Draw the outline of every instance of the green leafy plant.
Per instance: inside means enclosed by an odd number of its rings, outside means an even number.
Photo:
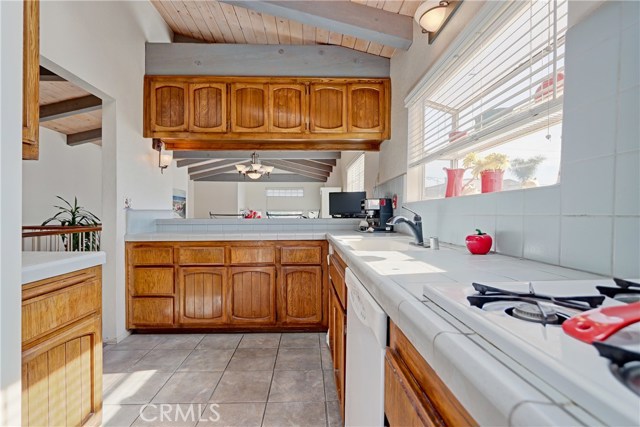
[[[520,181],[523,184],[533,179],[535,176],[536,171],[538,167],[546,158],[540,155],[528,159],[516,158],[511,161],[511,167],[510,169],[516,176]]]
[[[100,225],[100,219],[95,215],[83,207],[78,205],[77,197],[75,197],[73,205],[60,196],[55,196],[63,202],[64,206],[53,205],[59,210],[54,216],[44,221],[42,224],[44,226],[56,221],[63,227],[94,226]],[[62,234],[61,238],[65,247],[69,251],[98,251],[100,247],[99,232],[94,231],[90,232],[71,233],[71,238],[66,234]]]
[[[505,171],[509,166],[509,161],[507,155],[499,153],[492,153],[483,158],[478,157],[477,154],[472,152],[465,157],[463,161],[463,167],[466,169],[471,169],[472,174],[474,179],[478,178],[482,172],[487,170],[494,171]]]

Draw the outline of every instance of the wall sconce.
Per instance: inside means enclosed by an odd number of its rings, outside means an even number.
[[[454,14],[462,2],[462,0],[428,0],[421,4],[416,11],[414,18],[421,27],[423,33],[428,34],[428,43],[432,44],[436,38]]]
[[[171,151],[166,151],[162,152],[163,144],[160,139],[152,139],[152,148],[158,152],[158,166],[162,172],[167,168],[168,168],[172,161],[173,155]]]

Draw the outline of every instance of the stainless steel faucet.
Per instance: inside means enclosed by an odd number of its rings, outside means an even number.
[[[402,206],[402,208],[414,214],[413,222],[404,216],[397,215],[392,217],[387,221],[387,225],[395,225],[403,223],[407,224],[413,233],[416,240],[415,245],[427,247],[424,243],[422,228],[422,219],[420,215],[414,211]]]

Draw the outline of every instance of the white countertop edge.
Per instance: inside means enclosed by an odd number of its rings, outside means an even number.
[[[35,252],[22,252],[22,285],[83,269],[105,264],[106,262],[106,252]]]

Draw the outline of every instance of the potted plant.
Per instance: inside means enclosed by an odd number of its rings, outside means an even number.
[[[540,155],[526,159],[517,158],[512,160],[510,169],[516,176],[520,180],[522,188],[526,188],[537,187],[537,183],[535,179],[535,174],[538,167],[546,158]]]
[[[464,158],[463,165],[465,169],[471,169],[473,178],[474,179],[480,178],[481,182],[481,192],[486,193],[500,191],[502,190],[503,175],[505,170],[509,165],[508,155],[498,153],[492,153],[483,158],[479,158],[476,153],[470,153]]]
[[[42,223],[43,227],[56,220],[60,226],[67,227],[73,227],[84,226],[91,227],[100,225],[100,220],[97,216],[78,205],[77,198],[75,196],[73,205],[60,196],[55,196],[63,202],[65,206],[53,206],[59,210],[55,215]],[[70,239],[66,233],[61,235],[62,241],[67,251],[98,251],[100,248],[99,236],[98,232],[82,232],[80,233],[72,233]]]

